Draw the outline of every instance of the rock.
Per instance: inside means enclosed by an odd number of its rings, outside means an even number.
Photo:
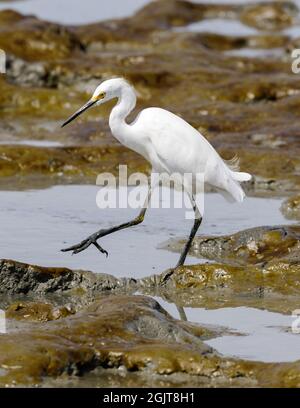
[[[294,195],[284,201],[281,207],[281,212],[284,214],[287,219],[291,219],[298,220],[300,219],[300,196],[298,195]]]
[[[242,12],[240,17],[242,22],[248,25],[256,28],[260,30],[281,30],[291,26],[293,24],[298,13],[298,9],[296,5],[292,2],[282,1],[284,2],[270,2],[270,4],[260,4],[248,5]]]
[[[119,145],[112,146],[60,147],[50,147],[46,148],[42,147],[23,145],[0,145],[0,177],[21,177],[25,176],[50,178],[54,181],[58,182],[61,180],[77,181],[82,180],[94,183],[99,173],[108,172],[118,175],[119,163],[125,163],[129,159],[128,174],[138,171],[148,171],[149,167],[145,161],[134,152],[127,153],[127,150]]]
[[[0,337],[0,364],[5,373],[0,376],[0,383],[11,385],[15,382],[26,384],[31,383],[41,382],[44,377],[56,377],[63,373],[74,374],[83,374],[98,366],[111,367],[125,366],[129,370],[142,370],[147,366],[158,373],[168,373],[180,370],[180,364],[193,371],[197,370],[197,360],[201,360],[202,355],[213,354],[211,348],[205,345],[190,330],[177,327],[174,320],[153,300],[142,297],[106,297],[90,306],[86,311],[80,312],[73,317],[67,317],[61,325],[59,321],[46,324],[47,328],[40,327],[30,332],[23,332],[21,347],[11,347],[17,334],[10,334]],[[16,361],[21,365],[16,368]],[[43,352],[46,346],[47,353]]]
[[[96,274],[87,271],[73,270],[65,268],[42,267],[9,260],[2,259],[0,262],[0,293],[7,295],[26,294],[33,294],[42,295],[54,293],[61,293],[69,291],[76,291],[80,290],[87,293],[109,291],[129,285],[135,281],[123,279],[117,279],[110,275],[102,274]]]
[[[31,86],[44,86],[47,80],[48,74],[44,62],[37,62],[29,64],[23,60],[15,57],[11,55],[7,55],[7,63],[6,68],[8,73],[8,77],[10,81],[16,84]]]
[[[139,379],[151,376],[153,382],[170,375],[173,384],[178,385],[187,380],[187,376],[192,376],[192,383],[197,386],[240,386],[244,385],[275,386],[296,386],[300,384],[300,363],[272,364],[249,362],[221,357],[210,347],[204,344],[199,335],[199,329],[192,325],[179,324],[163,310],[155,300],[141,296],[110,296],[101,298],[87,309],[60,320],[46,323],[37,323],[38,327],[18,333],[9,333],[0,337],[0,382],[2,386],[46,385],[53,380],[62,378],[62,383],[77,376],[77,385],[85,382],[85,376],[100,368],[110,369],[112,373],[122,370],[139,373]],[[104,384],[108,384],[110,380],[108,376]],[[22,333],[22,342],[18,341]]]
[[[298,252],[300,244],[300,227],[297,225],[279,226],[271,227],[267,226],[250,228],[231,235],[211,237],[196,237],[193,244],[190,252],[193,256],[202,257],[209,259],[226,262],[232,265],[240,266],[257,265],[264,266],[270,261],[282,259],[293,259],[293,261],[298,260]],[[183,242],[171,240],[163,246],[166,248],[179,252]]]
[[[57,24],[42,21],[32,16],[23,16],[16,12],[9,10],[0,12],[1,29],[0,34],[0,47],[7,52],[30,61],[37,61],[42,59],[47,60],[51,60],[54,58],[60,58],[70,56],[75,50],[80,51],[82,48],[81,44],[77,37],[67,28]]]
[[[48,303],[22,302],[17,302],[12,304],[7,308],[6,313],[6,319],[13,319],[29,321],[45,322],[59,319],[75,313],[75,309],[71,306],[55,307]]]
[[[167,282],[165,277],[169,272],[147,278],[142,281],[144,294],[159,295],[169,301],[183,307],[206,307],[206,308],[247,306],[271,310],[277,312],[290,313],[297,308],[300,290],[300,260],[299,256],[300,236],[300,227],[296,225],[290,226],[266,227],[251,228],[228,236],[212,237],[196,237],[191,250],[191,255],[212,260],[216,262],[179,267]],[[182,241],[171,240],[163,247],[180,253],[182,246]]]

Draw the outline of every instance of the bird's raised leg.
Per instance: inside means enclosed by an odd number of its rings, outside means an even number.
[[[191,246],[194,238],[200,226],[202,221],[202,217],[198,208],[193,194],[190,194],[190,198],[193,208],[195,215],[194,223],[189,236],[188,240],[185,245],[178,261],[175,268],[169,271],[165,276],[162,282],[166,282],[173,274],[177,268],[183,265],[187,256]]]
[[[90,245],[94,245],[100,252],[106,254],[108,257],[108,252],[101,247],[97,241],[100,238],[113,233],[139,224],[143,222],[146,211],[148,207],[151,196],[151,185],[149,185],[147,196],[144,204],[138,216],[132,220],[128,222],[106,229],[102,229],[91,235],[87,238],[78,244],[72,246],[61,250],[63,252],[72,251],[72,254],[77,254],[87,249]]]

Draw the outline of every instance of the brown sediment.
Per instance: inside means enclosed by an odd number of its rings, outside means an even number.
[[[291,26],[295,21],[295,15],[297,12],[297,8],[295,4],[291,2],[284,2],[280,3],[262,4],[257,4],[249,5],[241,12],[240,19],[248,25],[257,28],[257,29],[273,31],[284,29]]]
[[[6,312],[6,319],[13,319],[29,321],[45,322],[62,318],[66,317],[76,312],[70,307],[65,306],[59,307],[53,307],[50,303],[32,302],[17,302],[10,305],[5,312]]]

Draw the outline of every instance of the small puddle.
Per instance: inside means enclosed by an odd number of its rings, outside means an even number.
[[[259,31],[244,24],[237,20],[227,20],[220,18],[215,18],[213,19],[208,19],[190,24],[183,27],[178,27],[173,30],[176,31],[202,32],[231,36],[248,36],[255,35],[259,34]]]
[[[225,335],[206,341],[206,343],[214,348],[220,353],[228,357],[232,357],[255,361],[274,362],[286,362],[300,360],[300,334],[295,334],[291,332],[291,327],[292,323],[296,318],[291,315],[287,315],[246,307],[237,307],[235,308],[224,308],[213,310],[208,310],[201,308],[184,308],[188,321],[201,324],[220,326],[226,327],[237,334]],[[175,305],[168,303],[160,298],[155,298],[174,318],[178,318],[178,311]]]
[[[289,28],[288,28],[282,32],[283,34],[288,36],[292,38],[298,38],[300,35],[300,22],[298,22],[298,24],[293,26]],[[299,3],[298,6],[299,7],[300,7]]]
[[[12,140],[8,141],[2,140],[0,141],[0,145],[7,145],[11,146],[16,145],[23,145],[37,147],[59,147],[63,145],[59,142],[47,140],[25,140],[21,139],[23,140]]]
[[[256,48],[249,48],[244,48],[225,51],[224,54],[230,56],[242,57],[253,58],[275,58],[273,59],[281,58],[285,57],[290,58],[290,56],[286,54],[283,48],[274,48],[270,49]]]

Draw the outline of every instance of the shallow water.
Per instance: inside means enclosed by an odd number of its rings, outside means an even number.
[[[129,16],[148,3],[148,0],[112,0],[108,1],[90,0],[63,0],[23,0],[25,1],[9,2],[1,2],[0,6],[0,10],[7,9],[12,9],[20,12],[24,14],[34,14],[40,18],[45,20],[67,24],[84,24],[114,18],[120,18]]]
[[[55,22],[66,24],[85,24],[108,19],[125,17],[130,16],[151,1],[147,0],[110,0],[109,2],[96,0],[64,0],[21,0],[19,1],[4,1],[0,3],[0,10],[11,9],[18,11],[25,14],[34,14],[40,18]],[[237,2],[233,0],[194,0],[195,3],[199,3],[204,2],[208,4],[236,4]],[[243,24],[229,21],[219,20],[224,24],[224,28],[229,27],[235,27],[234,34],[244,35],[242,32],[235,32],[238,27],[242,28]],[[257,3],[257,0],[239,0],[238,4],[247,3],[245,4]],[[208,31],[214,25],[218,32],[218,24],[211,24],[211,20],[206,22]],[[253,32],[257,31],[244,25],[243,30],[247,29]],[[300,6],[300,0],[295,0],[294,3]],[[298,26],[296,32],[299,34]]]
[[[62,146],[62,144],[56,141],[46,140],[27,140],[21,139],[23,140],[16,140],[10,141],[0,140],[0,145],[22,145],[40,147],[57,147]]]
[[[205,33],[210,33],[229,36],[253,36],[262,34],[263,30],[259,30],[252,27],[248,26],[237,20],[227,20],[220,18],[216,18],[214,19],[208,19],[190,24],[185,26],[174,29],[176,31],[185,31]],[[300,36],[300,26],[299,21],[297,24],[287,29],[283,30],[278,33],[289,36],[293,38],[296,38]],[[265,32],[269,34],[268,30]]]
[[[174,30],[179,31],[203,32],[233,36],[244,36],[257,35],[259,31],[236,20],[226,20],[219,18],[215,19],[210,19],[197,22],[188,25],[183,27],[179,27]]]
[[[102,239],[101,244],[110,253],[107,259],[93,248],[75,256],[60,252],[61,248],[77,243],[100,228],[108,227],[134,218],[138,210],[128,208],[114,209],[99,209],[96,205],[96,195],[100,187],[84,185],[57,186],[42,190],[20,191],[0,191],[0,200],[1,204],[0,221],[2,227],[0,233],[0,243],[1,257],[48,266],[62,266],[92,270],[98,272],[110,273],[116,276],[144,277],[153,273],[158,273],[176,264],[178,254],[156,248],[163,242],[173,237],[183,237],[188,235],[193,220],[185,219],[186,209],[170,208],[150,208],[142,225],[116,233]],[[229,204],[218,194],[206,194],[204,220],[200,230],[201,234],[225,234],[234,232],[248,227],[286,223],[279,210],[281,199],[247,198],[243,204]],[[196,263],[200,260],[189,257],[187,263]],[[159,189],[154,194],[154,200],[159,197]],[[180,195],[179,191],[174,194]]]
[[[295,334],[291,332],[291,325],[295,318],[291,315],[284,315],[254,308],[244,307],[239,307],[235,308],[226,308],[214,310],[208,310],[201,308],[184,308],[188,321],[199,323],[226,327],[233,333],[215,338],[205,342],[222,354],[226,356],[236,357],[248,360],[271,362],[283,362],[294,361],[300,359],[300,349],[299,334]],[[156,298],[161,305],[174,317],[178,319],[178,312],[175,305],[165,302],[160,298]]]
[[[224,54],[227,55],[235,56],[239,57],[258,58],[265,58],[267,57],[268,59],[275,58],[281,58],[285,56],[286,56],[284,49],[280,48],[265,49],[261,48],[262,49],[256,48],[240,48],[242,49],[231,50],[225,51]],[[289,55],[288,58],[290,58]]]

